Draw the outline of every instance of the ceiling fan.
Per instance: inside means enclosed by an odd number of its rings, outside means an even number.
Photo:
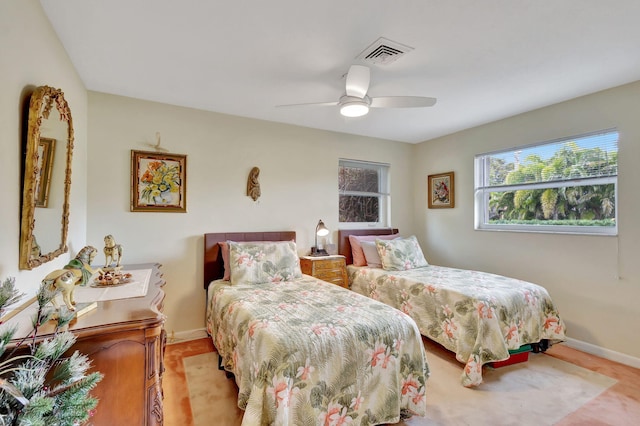
[[[341,115],[348,117],[359,117],[367,114],[370,108],[399,108],[428,107],[432,106],[437,102],[436,98],[429,97],[409,96],[393,96],[371,97],[367,95],[370,82],[370,68],[360,65],[352,65],[349,70],[346,76],[346,87],[345,94],[336,102],[311,103],[284,105],[278,105],[278,107],[303,106],[308,105],[331,106],[339,106]]]

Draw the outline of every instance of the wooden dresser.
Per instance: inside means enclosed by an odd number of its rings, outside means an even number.
[[[345,257],[340,255],[332,255],[330,256],[304,256],[300,258],[301,273],[313,276],[320,279],[340,286],[348,289],[348,280]]]
[[[163,409],[162,376],[164,369],[163,360],[166,337],[164,326],[163,304],[164,294],[162,288],[165,284],[158,264],[124,265],[123,270],[152,269],[146,296],[98,302],[98,308],[91,311],[72,321],[68,329],[77,336],[77,340],[69,352],[77,350],[88,356],[92,364],[92,371],[99,371],[104,375],[103,379],[91,393],[99,402],[94,415],[87,423],[95,426],[106,425],[163,425]],[[39,330],[39,337],[45,337],[54,331],[47,325]],[[19,330],[16,336],[22,336]]]

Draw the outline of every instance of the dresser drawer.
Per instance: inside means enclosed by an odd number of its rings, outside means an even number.
[[[323,270],[315,271],[312,275],[317,278],[327,281],[330,281],[336,279],[342,280],[342,270],[340,269],[335,269],[333,270]]]
[[[341,286],[346,288],[343,278],[341,274],[337,275],[335,274],[331,274],[333,275],[321,276],[316,277],[327,282]]]
[[[345,264],[345,259],[328,259],[320,261],[313,261],[313,269],[319,273],[326,271],[333,271],[337,270],[341,271]]]
[[[346,270],[346,264],[344,256],[332,256],[330,257],[304,257],[300,258],[300,264],[302,272],[303,273],[333,284],[346,288],[348,287],[348,280]]]

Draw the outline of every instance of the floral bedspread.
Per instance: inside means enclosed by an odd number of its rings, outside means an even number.
[[[207,328],[220,355],[225,369],[233,373],[239,389],[238,406],[244,410],[243,425],[285,424],[358,425],[393,423],[412,415],[424,416],[426,412],[425,384],[429,371],[421,335],[414,321],[403,313],[389,306],[332,284],[306,276],[295,281],[246,285],[232,285],[224,281],[215,281],[210,285],[207,313]]]
[[[488,362],[506,360],[509,356],[508,350],[514,350],[525,344],[536,343],[543,339],[549,339],[552,344],[565,339],[565,327],[547,291],[541,286],[515,279],[483,272],[442,267],[432,265],[405,271],[386,271],[379,268],[357,267],[350,265],[348,271],[352,290],[400,309],[414,319],[423,335],[439,343],[456,354],[456,358],[465,365],[461,379],[463,385],[469,387],[479,385],[482,381],[482,365]]]

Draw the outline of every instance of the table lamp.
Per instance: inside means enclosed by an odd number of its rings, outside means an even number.
[[[324,236],[328,235],[330,231],[327,229],[322,220],[319,221],[316,227],[315,234],[315,246],[311,248],[311,256],[328,256],[327,250],[318,248],[318,236]]]

